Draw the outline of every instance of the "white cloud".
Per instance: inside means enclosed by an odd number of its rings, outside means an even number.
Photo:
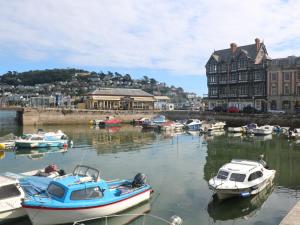
[[[204,74],[204,64],[213,50],[227,48],[232,41],[242,45],[253,43],[256,36],[264,40],[271,57],[284,57],[291,54],[299,55],[300,49],[299,42],[294,41],[300,38],[300,15],[297,11],[300,7],[300,1],[296,0],[287,1],[273,0],[228,0],[220,1],[198,0],[167,1],[153,0],[87,0],[12,0],[0,2],[0,53],[6,50],[7,54],[18,54],[19,57],[30,60],[56,60],[62,63],[89,66],[129,68],[163,69],[180,74]]]

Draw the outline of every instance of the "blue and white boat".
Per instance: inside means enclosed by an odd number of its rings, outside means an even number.
[[[142,174],[137,174],[133,180],[106,181],[100,178],[100,172],[96,169],[85,166],[77,166],[72,174],[55,179],[49,183],[47,191],[33,195],[27,195],[22,204],[33,225],[41,225],[58,224],[71,223],[75,221],[79,221],[106,216],[125,210],[145,201],[149,200],[152,191],[151,186],[145,183],[146,177]]]
[[[188,130],[192,131],[196,131],[200,130],[202,123],[203,122],[197,119],[190,119],[186,121],[185,126]]]
[[[62,132],[60,131],[56,131],[58,132],[53,132],[30,134],[23,135],[23,136],[15,141],[15,146],[19,148],[38,148],[59,147],[63,147],[68,145],[68,139],[66,135]]]

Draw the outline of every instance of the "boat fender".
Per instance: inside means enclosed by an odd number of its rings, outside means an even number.
[[[250,195],[250,193],[248,192],[244,192],[240,193],[240,196],[244,198],[251,196]]]
[[[141,173],[137,173],[139,174],[136,174],[132,182],[132,187],[140,187],[146,184],[146,175]]]
[[[0,143],[0,150],[5,150],[6,147],[4,143]]]

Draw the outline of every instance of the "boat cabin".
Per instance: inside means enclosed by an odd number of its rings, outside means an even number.
[[[264,176],[263,175],[264,168],[261,163],[255,161],[245,160],[233,160],[229,163],[228,163],[221,167],[217,175],[217,179],[225,181],[242,182],[249,182]]]

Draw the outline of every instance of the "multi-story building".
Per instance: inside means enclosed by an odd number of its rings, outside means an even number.
[[[268,110],[280,110],[291,113],[294,113],[296,110],[300,112],[300,57],[290,56],[289,57],[283,58],[273,59],[270,63],[268,67],[268,83],[267,87],[268,99]]]
[[[267,84],[267,63],[270,59],[265,46],[257,37],[254,44],[242,46],[238,46],[234,43],[230,43],[230,48],[216,51],[213,52],[206,65],[206,70],[208,89],[208,95],[209,109],[212,109],[216,106],[220,105],[224,107],[234,106],[242,109],[249,105],[254,107],[259,110],[266,110]]]

